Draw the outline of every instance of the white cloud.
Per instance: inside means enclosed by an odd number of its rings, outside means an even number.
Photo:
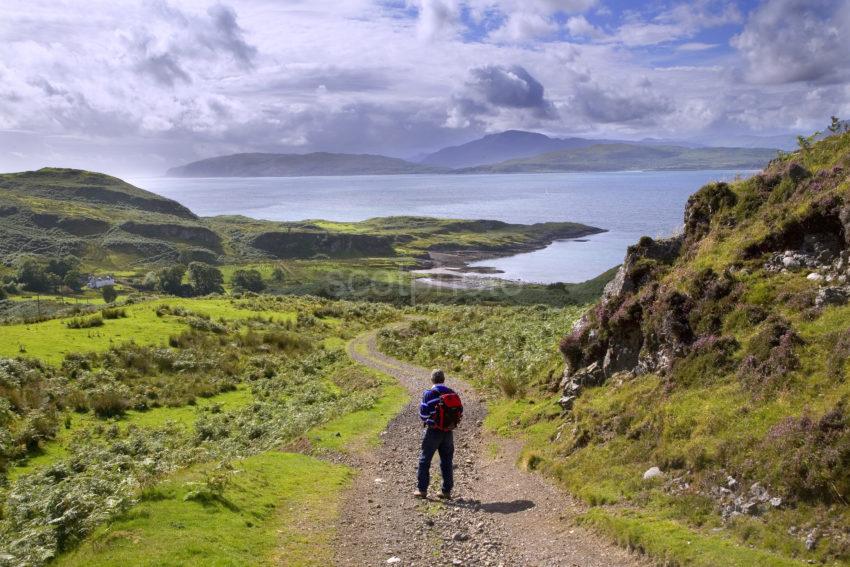
[[[742,54],[746,63],[746,78],[754,83],[777,84],[806,81],[811,82],[837,82],[846,81],[850,74],[850,0],[768,0],[751,15],[742,32],[733,39],[732,43]]]
[[[605,36],[603,32],[591,24],[583,15],[570,17],[566,23],[566,28],[571,36],[577,38],[599,39]]]
[[[504,25],[490,34],[491,39],[498,42],[510,42],[521,43],[533,40],[549,37],[558,32],[558,27],[556,23],[550,19],[539,14],[519,12],[510,15]]]

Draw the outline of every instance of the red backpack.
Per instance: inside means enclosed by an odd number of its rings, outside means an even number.
[[[449,392],[441,395],[436,405],[433,416],[434,428],[441,431],[452,431],[458,426],[462,418],[463,412],[463,406],[460,397],[454,392]]]

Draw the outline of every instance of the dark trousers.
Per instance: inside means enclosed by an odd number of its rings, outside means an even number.
[[[430,467],[435,452],[439,452],[442,478],[442,492],[451,493],[453,486],[453,458],[454,452],[453,431],[446,432],[431,428],[427,428],[424,432],[418,468],[418,488],[423,494],[427,493],[430,480]]]

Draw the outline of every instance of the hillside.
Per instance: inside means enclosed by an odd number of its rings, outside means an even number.
[[[286,259],[335,258],[340,259],[405,256],[409,258],[427,256],[429,251],[475,251],[490,256],[541,248],[558,239],[583,236],[601,231],[596,228],[570,222],[524,225],[484,220],[438,219],[419,217],[389,217],[351,223],[311,220],[299,222],[276,222],[237,217],[200,218],[178,203],[102,174],[66,169],[43,169],[39,171],[0,175],[0,260],[9,267],[23,256],[32,255],[50,259],[70,254],[81,258],[88,269],[127,269],[197,260],[209,263],[240,263]]]
[[[764,172],[742,182],[709,184],[690,197],[682,236],[664,242],[645,238],[630,249],[624,264],[602,300],[560,344],[568,365],[561,385],[567,425],[564,434],[546,455],[562,454],[545,466],[577,490],[644,510],[629,516],[613,511],[595,517],[599,523],[614,531],[666,507],[675,519],[694,527],[707,524],[727,527],[752,544],[827,559],[850,560],[848,496],[850,492],[850,380],[848,259],[850,252],[850,135],[844,133],[772,162]],[[657,485],[641,487],[634,479],[651,466],[658,466],[664,475]],[[580,477],[596,470],[598,489]],[[596,468],[604,460],[607,471]]]
[[[54,257],[71,254],[104,266],[124,266],[140,260],[149,261],[176,259],[182,251],[190,259],[213,259],[221,250],[221,239],[210,230],[190,211],[178,203],[133,186],[119,179],[102,174],[70,169],[46,168],[36,171],[0,175],[0,261],[9,265],[23,255]]]
[[[444,169],[439,167],[416,164],[400,159],[377,155],[316,152],[316,153],[303,154],[242,153],[205,159],[169,169],[166,175],[174,177],[277,177],[300,176],[370,175],[440,173]]]
[[[491,165],[466,168],[458,171],[464,173],[522,173],[576,171],[668,170],[731,169],[760,169],[776,156],[777,150],[762,148],[696,148],[677,146],[664,146],[612,143],[555,151],[530,157],[505,161]]]
[[[578,138],[553,138],[539,133],[513,130],[488,135],[461,145],[443,148],[421,159],[423,164],[451,168],[463,168],[498,163],[503,161],[534,156],[559,150],[583,147],[603,143],[615,143],[606,141]]]

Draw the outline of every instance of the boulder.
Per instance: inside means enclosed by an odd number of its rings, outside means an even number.
[[[659,467],[653,466],[646,471],[643,475],[643,480],[650,480],[663,477],[664,474]]]

